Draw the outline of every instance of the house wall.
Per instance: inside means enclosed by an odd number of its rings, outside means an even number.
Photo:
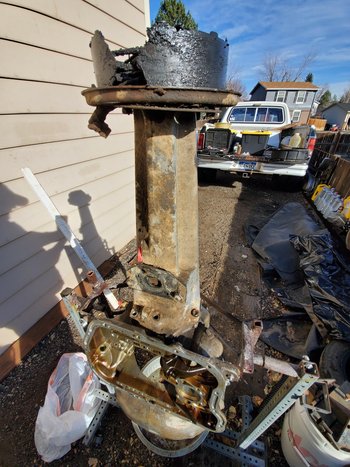
[[[347,114],[347,111],[335,105],[330,108],[323,111],[323,117],[327,119],[327,123],[331,125],[335,124],[339,126],[341,128],[343,124]]]
[[[1,171],[0,182],[0,354],[16,341],[60,300],[60,291],[67,286],[74,286],[85,276],[84,271],[46,211],[22,177],[21,167],[30,167],[59,210],[82,242],[84,247],[97,266],[127,243],[135,234],[134,171],[134,138],[132,117],[124,115],[118,109],[108,116],[108,123],[112,131],[107,141],[87,129],[87,122],[93,109],[86,104],[80,92],[95,82],[89,47],[91,36],[96,29],[100,29],[112,49],[141,45],[145,43],[145,27],[149,22],[149,11],[143,0],[14,0],[0,3],[1,40],[0,53],[2,67],[0,88],[1,102],[0,118],[2,133],[0,144]]]
[[[308,118],[309,112],[312,106],[315,94],[315,91],[307,91],[305,102],[302,104],[297,104],[295,103],[297,91],[293,90],[286,90],[286,96],[284,101],[288,106],[292,114],[294,109],[298,109],[302,111],[300,123],[306,123]],[[251,96],[250,101],[276,101],[277,94],[278,90],[265,90],[262,86],[258,86],[255,92]]]
[[[263,101],[268,100],[266,96],[266,91],[263,87],[259,85],[256,90],[253,94],[251,94],[250,100],[253,101]]]
[[[297,91],[293,90],[286,90],[286,94],[284,102],[287,104],[290,110],[291,118],[294,110],[301,110],[300,118],[299,120],[300,124],[307,123],[311,108],[313,103],[315,92],[311,91],[307,91],[307,92],[304,104],[297,104],[295,103]],[[251,101],[276,101],[277,94],[278,90],[265,90],[262,86],[258,86],[256,90],[251,96]]]
[[[302,104],[297,104],[295,103],[296,97],[298,91],[292,90],[287,90],[286,93],[285,101],[284,102],[292,109],[310,109],[312,105],[315,94],[315,92],[311,91],[307,91],[305,102]],[[273,90],[268,90],[266,94],[266,100],[269,101],[274,101],[276,100],[277,92],[279,91]]]

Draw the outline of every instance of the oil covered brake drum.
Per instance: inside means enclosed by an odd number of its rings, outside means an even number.
[[[136,60],[144,74],[147,84],[168,87],[180,87],[225,89],[225,85],[228,54],[228,42],[218,37],[217,33],[211,32],[210,34],[193,30],[179,30],[161,21],[148,30],[149,40],[141,50]]]
[[[207,33],[194,30],[184,30],[173,27],[164,22],[160,22],[147,29],[148,39],[144,46],[127,49],[121,49],[111,52],[100,31],[96,31],[90,45],[98,87],[138,85],[157,86],[168,88],[215,89],[225,89],[229,45],[227,40],[221,40],[215,32]],[[128,59],[123,62],[116,60],[116,57],[128,55]]]

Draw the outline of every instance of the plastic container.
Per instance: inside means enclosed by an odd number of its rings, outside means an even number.
[[[327,204],[323,210],[322,213],[325,218],[328,219],[328,218],[333,211],[338,209],[337,206],[339,201],[339,197],[338,193],[335,190],[332,192],[332,196],[327,200]]]
[[[307,144],[307,148],[309,152],[309,156],[311,157],[314,149],[315,147],[317,136],[316,129],[314,125],[311,125]]]
[[[315,201],[315,205],[318,211],[322,211],[321,210],[324,204],[324,201],[331,189],[329,186],[326,186],[316,198]]]
[[[289,146],[293,148],[297,148],[300,147],[301,142],[301,138],[300,133],[296,132],[291,138],[289,144]]]
[[[285,416],[282,430],[281,441],[283,453],[288,463],[292,467],[319,466],[325,467],[327,466],[331,467],[346,466],[350,465],[350,453],[343,450],[337,450],[322,434],[318,429],[311,418],[306,408],[298,400]]]
[[[263,131],[242,131],[242,151],[247,152],[251,154],[260,154],[266,149],[271,132]]]
[[[350,219],[350,196],[346,198],[345,197],[343,204],[342,216],[347,219]]]
[[[323,184],[319,184],[316,188],[311,198],[311,200],[315,203],[316,198],[319,196],[325,187],[329,187],[329,185]]]
[[[333,199],[334,197],[335,190],[336,189],[332,188],[328,190],[327,190],[324,197],[322,199],[319,206],[318,205],[318,210],[324,215],[328,208],[329,204]]]
[[[309,150],[300,148],[298,149],[294,148],[294,149],[291,148],[287,149],[281,148],[283,149],[271,149],[271,159],[272,161],[276,160],[285,161],[291,161],[306,162],[308,159],[308,151]]]
[[[343,200],[340,195],[338,195],[334,198],[336,199],[331,203],[331,206],[327,214],[326,218],[331,221],[333,219],[336,217],[337,217],[343,206]]]

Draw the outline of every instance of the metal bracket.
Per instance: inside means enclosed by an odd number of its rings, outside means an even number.
[[[246,451],[239,447],[236,447],[217,441],[215,435],[209,434],[203,444],[204,446],[214,450],[228,458],[241,462],[241,465],[245,467],[252,466],[264,467],[266,464],[266,451],[265,444],[261,441],[255,441]],[[252,418],[251,414],[252,412],[252,404],[249,396],[239,396],[239,402],[242,407],[242,427],[243,431],[248,428]],[[220,434],[220,438],[224,437],[236,443],[241,433],[227,429],[222,433]]]
[[[84,339],[85,335],[85,329],[88,323],[81,318],[79,311],[79,304],[75,302],[75,298],[77,298],[73,292],[72,288],[65,288],[61,293],[61,297],[75,325],[77,330],[82,338]]]
[[[307,403],[306,394],[304,393],[301,398],[301,405],[302,405],[306,408],[319,413],[327,414],[331,414],[332,410],[330,401],[328,383],[327,381],[319,381],[315,383],[317,385],[321,385],[323,398],[324,407],[321,407],[316,405],[312,405]]]
[[[83,440],[83,444],[87,446],[91,443],[94,438],[96,433],[107,410],[109,405],[109,403],[103,400],[101,400],[101,402],[96,414],[91,422]]]
[[[94,394],[100,401],[100,405],[98,410],[96,414],[91,422],[83,440],[83,445],[89,446],[95,437],[96,433],[100,426],[103,418],[108,408],[109,404],[110,404],[119,408],[115,395],[112,395],[105,391],[100,389],[95,389]]]
[[[246,323],[242,323],[243,335],[243,357],[242,368],[244,373],[250,373],[250,374],[254,372],[254,349],[263,329],[263,325],[261,320],[256,320]]]
[[[303,360],[300,364],[300,378],[288,377],[282,385],[269,400],[258,415],[253,421],[249,428],[242,432],[237,442],[238,446],[243,449],[247,448],[281,416],[283,415],[308,388],[318,380],[319,376],[316,364]]]

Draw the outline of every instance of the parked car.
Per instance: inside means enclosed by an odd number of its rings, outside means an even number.
[[[200,177],[215,180],[217,170],[242,173],[243,177],[249,177],[254,174],[267,175],[272,175],[275,184],[297,183],[301,184],[306,173],[310,154],[308,150],[310,127],[306,125],[298,126],[292,123],[288,107],[285,103],[260,101],[256,102],[239,102],[235,107],[226,108],[223,112],[220,122],[212,125],[206,124],[198,136],[198,142],[197,163]]]

